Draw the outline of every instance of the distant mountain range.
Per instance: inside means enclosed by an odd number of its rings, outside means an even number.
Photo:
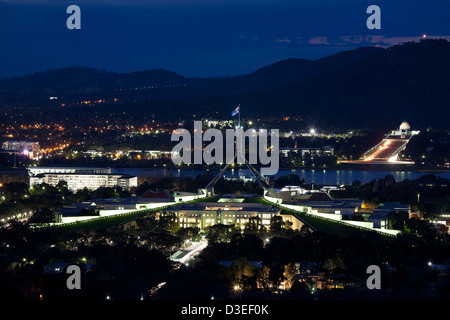
[[[313,61],[302,59],[289,59],[278,62],[242,76],[211,78],[187,78],[170,71],[159,69],[128,73],[117,73],[83,67],[73,67],[46,71],[0,81],[0,106],[7,107],[16,106],[23,110],[40,108],[46,110],[57,106],[49,102],[49,96],[58,97],[58,102],[69,104],[86,99],[109,99],[116,98],[122,103],[118,106],[104,108],[105,115],[112,110],[127,110],[127,114],[145,116],[150,114],[167,118],[184,118],[192,115],[221,118],[228,117],[237,104],[241,104],[243,118],[285,117],[300,118],[307,123],[341,127],[364,128],[370,126],[394,127],[406,119],[414,128],[437,127],[448,129],[450,114],[450,43],[444,40],[424,40],[418,43],[409,43],[388,48],[365,47],[343,52]]]

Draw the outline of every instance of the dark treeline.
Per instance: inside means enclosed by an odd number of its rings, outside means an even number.
[[[426,238],[408,237],[393,239],[373,233],[355,232],[344,234],[331,234],[319,232],[309,233],[294,233],[289,236],[272,236],[268,242],[265,234],[237,234],[228,241],[218,241],[211,243],[200,255],[200,261],[192,268],[185,269],[171,282],[161,290],[161,297],[166,298],[189,299],[207,299],[213,296],[219,299],[227,299],[266,298],[272,295],[278,299],[289,298],[316,299],[340,299],[344,298],[361,299],[372,297],[394,299],[428,297],[426,290],[430,282],[437,282],[437,273],[428,268],[429,261],[436,263],[448,263],[450,259],[448,252],[450,245],[448,237],[434,235]],[[322,273],[327,281],[344,284],[344,290],[323,290],[314,293],[314,281],[300,281],[292,269],[295,264],[299,265],[300,273],[312,275]],[[367,290],[366,283],[367,275],[366,270],[369,265],[381,266],[383,290],[375,292]],[[450,291],[448,275],[437,288],[437,297],[447,298]],[[281,296],[275,294],[280,292],[278,286],[283,282],[288,285]],[[220,262],[233,262],[229,267]],[[256,267],[252,262],[260,262],[260,268]]]

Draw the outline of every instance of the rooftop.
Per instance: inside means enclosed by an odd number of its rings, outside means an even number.
[[[216,211],[220,209],[222,211],[248,211],[271,212],[277,212],[281,210],[274,207],[273,209],[271,205],[267,205],[259,203],[245,203],[223,202],[197,202],[195,203],[188,203],[170,207],[169,210],[199,211]]]

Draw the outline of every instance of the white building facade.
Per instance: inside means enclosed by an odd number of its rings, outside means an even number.
[[[61,181],[65,181],[67,183],[68,189],[74,192],[86,188],[90,190],[95,190],[101,187],[120,187],[125,190],[129,190],[134,187],[137,187],[137,177],[125,174],[112,174],[110,168],[88,168],[66,167],[30,167],[29,169],[30,183],[31,187],[37,184],[45,183],[50,185],[55,186]]]

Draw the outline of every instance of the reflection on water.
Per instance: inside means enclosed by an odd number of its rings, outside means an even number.
[[[407,171],[371,171],[349,170],[314,170],[295,169],[291,170],[280,170],[275,177],[291,174],[296,174],[301,178],[305,179],[306,183],[312,183],[326,185],[345,185],[352,184],[353,181],[357,180],[364,183],[383,178],[388,175],[392,175],[396,181],[401,181],[406,179],[413,180],[430,173],[426,173]],[[144,168],[119,168],[113,169],[113,173],[120,173],[134,175],[140,177],[156,178],[171,177],[194,177],[205,172],[207,170],[188,169]],[[436,176],[450,179],[450,172],[440,173],[435,173]],[[238,175],[239,170],[231,169],[225,175]],[[214,175],[218,174],[220,170],[208,170]]]

